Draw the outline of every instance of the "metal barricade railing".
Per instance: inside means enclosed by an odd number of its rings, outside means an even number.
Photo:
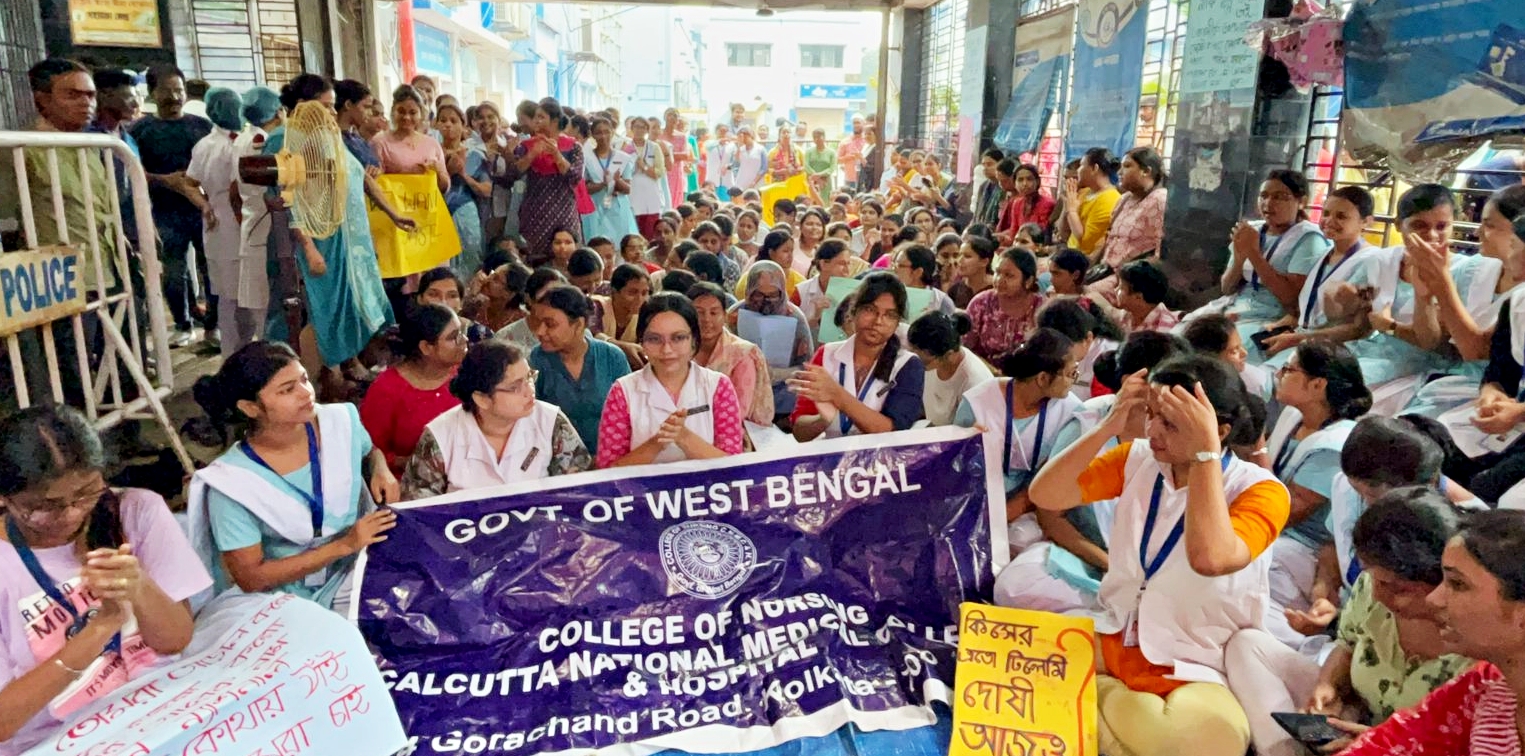
[[[129,420],[153,419],[162,426],[177,457],[188,472],[194,468],[162,401],[173,393],[174,383],[159,262],[146,175],[137,156],[123,141],[105,134],[0,131],[0,158],[11,164],[19,200],[20,246],[3,252],[38,248],[49,243],[78,249],[81,264],[95,276],[83,311],[4,337],[18,406],[24,408],[36,402],[27,381],[29,371],[46,370],[50,399],[63,404],[66,400],[55,326],[67,320],[75,363],[66,369],[78,372],[79,396],[68,398],[101,430]],[[118,180],[118,162],[124,170],[138,244],[129,244]],[[60,178],[60,166],[76,160],[81,181],[80,197],[66,197]],[[103,219],[98,215],[95,175],[104,175],[111,216]],[[23,340],[29,337],[40,342],[45,364],[31,363],[23,357]],[[46,180],[50,209],[33,207],[33,182]],[[45,172],[34,173],[27,153],[35,159],[41,150]],[[132,274],[134,263],[141,264],[143,286],[140,292]],[[39,233],[39,220],[55,226],[54,234]],[[148,322],[140,322],[139,297]],[[100,336],[87,340],[87,325]],[[114,286],[105,273],[114,266]],[[81,215],[84,223],[71,229]]]

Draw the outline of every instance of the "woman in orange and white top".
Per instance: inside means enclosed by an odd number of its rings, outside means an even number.
[[[1269,603],[1270,548],[1286,522],[1290,506],[1288,491],[1270,472],[1227,451],[1255,432],[1242,382],[1229,367],[1212,357],[1195,356],[1171,360],[1156,367],[1146,382],[1142,371],[1128,377],[1108,418],[1044,466],[1029,487],[1029,498],[1040,509],[1061,511],[1109,499],[1118,500],[1109,545],[1109,567],[1100,588],[1098,681],[1101,751],[1133,754],[1244,753],[1250,745],[1248,721],[1224,682],[1224,647],[1235,631],[1262,626]],[[1129,439],[1102,453],[1108,441],[1124,433],[1131,417],[1147,412],[1148,446]]]

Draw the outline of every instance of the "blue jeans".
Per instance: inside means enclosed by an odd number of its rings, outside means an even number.
[[[197,216],[185,216],[178,214],[164,214],[154,217],[160,236],[160,259],[162,263],[164,298],[176,330],[189,331],[192,326],[192,317],[196,302],[196,292],[192,289],[190,273],[191,255],[194,249],[199,280],[206,291],[207,306],[206,325],[207,329],[216,328],[216,295],[210,291],[208,271],[206,267],[201,218]]]

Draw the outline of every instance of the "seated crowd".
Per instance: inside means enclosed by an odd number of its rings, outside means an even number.
[[[1414,186],[1397,203],[1403,244],[1383,249],[1365,241],[1374,201],[1362,188],[1335,189],[1313,224],[1302,174],[1274,170],[1259,187],[1258,217],[1234,227],[1220,298],[1186,314],[1167,308],[1169,283],[1157,260],[1165,239],[1163,161],[1154,150],[1088,150],[1056,199],[1040,188],[1038,169],[993,149],[982,155],[983,182],[962,205],[935,157],[902,150],[850,192],[812,174],[802,195],[762,199],[805,162],[786,155],[749,167],[753,136],[689,142],[680,121],[569,113],[552,100],[521,105],[518,136],[506,137],[489,102],[466,109],[405,87],[393,96],[393,131],[369,140],[386,164],[433,137],[481,159],[441,157],[441,190],[474,192],[480,250],[409,280],[381,281],[373,266],[348,273],[378,293],[328,292],[347,301],[329,309],[312,298],[322,274],[302,267],[316,341],[251,339],[195,386],[195,397],[231,445],[191,481],[188,540],[157,496],[105,487],[99,440],[77,412],[53,407],[28,410],[0,422],[0,495],[5,503],[8,606],[67,581],[87,588],[96,604],[66,641],[29,646],[11,614],[1,612],[0,753],[10,753],[56,723],[47,703],[92,667],[130,614],[148,654],[183,649],[192,631],[188,598],[207,589],[291,593],[344,611],[355,556],[396,524],[385,504],[602,468],[721,457],[819,439],[955,424],[983,434],[989,470],[1001,470],[1011,555],[995,584],[996,603],[1096,618],[1102,751],[1111,754],[1298,754],[1304,749],[1273,721],[1274,712],[1325,713],[1346,736],[1325,749],[1352,754],[1521,754],[1516,692],[1525,683],[1525,490],[1525,444],[1518,442],[1525,346],[1525,185],[1501,189],[1483,206],[1476,254],[1451,249],[1458,202],[1443,185]],[[286,100],[317,99],[334,89],[319,79],[283,93]],[[681,190],[695,164],[730,167]],[[350,382],[369,386],[357,407],[344,402]],[[349,317],[377,303],[389,317]]]

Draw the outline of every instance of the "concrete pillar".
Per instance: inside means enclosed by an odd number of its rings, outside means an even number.
[[[903,21],[903,30],[901,44],[901,95],[898,122],[898,135],[898,139],[920,138],[921,111],[928,106],[924,99],[922,67],[924,57],[923,42],[923,28],[926,21],[927,10],[902,7],[900,11]]]
[[[982,82],[976,91],[966,87],[960,115],[973,117],[979,129],[979,140],[974,149],[975,154],[989,146],[1011,96],[1015,47],[1015,31],[1020,15],[1019,3],[1011,0],[969,0],[966,44],[969,48],[965,58],[965,80]],[[983,71],[983,76],[977,77],[970,71]],[[975,45],[976,40],[984,42],[982,46]]]

